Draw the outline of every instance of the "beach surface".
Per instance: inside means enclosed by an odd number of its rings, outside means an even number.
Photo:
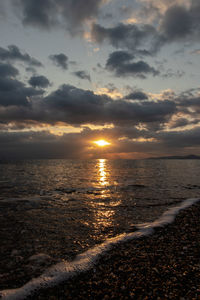
[[[114,246],[105,256],[101,257],[96,266],[90,270],[77,276],[58,286],[40,291],[30,299],[47,299],[51,300],[56,299],[151,299],[200,299],[200,208],[200,204],[198,203],[180,212],[173,223],[163,228],[158,228],[153,235]]]

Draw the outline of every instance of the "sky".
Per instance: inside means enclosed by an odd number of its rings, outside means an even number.
[[[151,157],[175,155],[200,154],[200,21],[200,0],[41,0],[1,0],[0,7],[0,159],[59,158],[81,159],[104,158],[114,158],[137,159]],[[100,148],[94,141],[105,139],[110,144]]]

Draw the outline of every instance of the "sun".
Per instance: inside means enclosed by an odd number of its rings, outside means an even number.
[[[100,140],[94,141],[95,144],[101,147],[107,146],[111,144],[105,140],[101,139],[103,140]]]

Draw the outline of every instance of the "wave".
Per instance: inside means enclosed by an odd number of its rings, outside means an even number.
[[[26,298],[32,295],[36,291],[46,288],[55,286],[82,272],[86,271],[93,267],[100,257],[112,248],[112,246],[123,242],[138,238],[147,236],[153,234],[155,228],[162,227],[173,222],[176,216],[180,211],[189,207],[200,200],[200,199],[192,198],[184,201],[178,206],[172,207],[162,214],[162,216],[153,222],[146,223],[142,224],[136,226],[137,230],[133,232],[129,233],[124,233],[108,239],[101,244],[97,245],[81,254],[77,256],[72,262],[64,261],[53,266],[48,269],[40,276],[31,280],[23,286],[19,288],[15,289],[4,290],[0,292],[1,298],[3,300],[21,300]]]

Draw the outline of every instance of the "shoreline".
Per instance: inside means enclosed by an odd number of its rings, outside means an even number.
[[[163,228],[157,228],[153,235],[136,240],[129,241],[116,246],[102,258],[94,268],[87,272],[69,280],[67,283],[42,291],[29,299],[35,300],[90,299],[193,299],[200,299],[200,217],[200,203],[197,203],[179,213],[173,223]]]
[[[183,299],[190,299],[200,297],[200,273],[199,254],[200,246],[199,242],[200,238],[200,234],[198,230],[200,226],[200,222],[198,217],[200,213],[200,204],[198,203],[178,213],[173,223],[162,228],[154,228],[155,231],[153,235],[130,241],[117,244],[105,255],[99,259],[98,264],[88,271],[80,274],[64,283],[57,286],[39,292],[34,296],[28,296],[28,299],[113,299],[160,299],[174,299],[178,297],[187,297]]]

